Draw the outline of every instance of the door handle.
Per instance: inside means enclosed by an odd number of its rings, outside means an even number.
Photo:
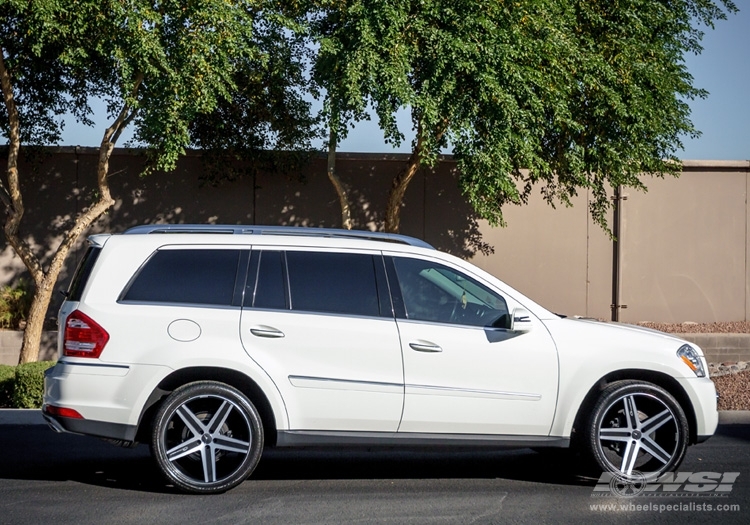
[[[250,328],[250,332],[254,335],[259,337],[272,338],[282,338],[286,335],[277,329],[267,326],[258,326]]]
[[[432,343],[424,342],[412,342],[408,344],[413,350],[422,352],[433,353],[442,352],[442,348],[439,346]]]

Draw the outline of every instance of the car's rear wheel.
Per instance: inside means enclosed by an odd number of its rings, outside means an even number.
[[[585,442],[593,459],[602,470],[610,472],[624,479],[654,479],[677,468],[685,456],[689,437],[689,430],[685,413],[672,395],[657,385],[640,381],[618,381],[607,386],[600,395],[593,409],[589,420]]]
[[[234,487],[246,479],[255,468],[260,458],[263,446],[263,427],[258,412],[250,400],[240,391],[226,384],[210,381],[202,381],[185,385],[177,389],[168,396],[156,414],[153,427],[151,447],[158,466],[169,482],[186,492],[207,494],[223,492]]]

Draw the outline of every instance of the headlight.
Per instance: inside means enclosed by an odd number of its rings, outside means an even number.
[[[697,377],[705,377],[706,375],[702,360],[699,354],[692,346],[685,344],[679,348],[676,355],[695,373]]]

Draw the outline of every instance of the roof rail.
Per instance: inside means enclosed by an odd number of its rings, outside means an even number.
[[[164,234],[179,233],[200,234],[204,233],[221,234],[287,235],[292,236],[324,237],[337,238],[351,238],[399,243],[422,248],[435,249],[432,245],[420,239],[404,235],[370,231],[307,227],[285,226],[239,225],[185,224],[154,224],[137,226],[126,230],[123,234]]]

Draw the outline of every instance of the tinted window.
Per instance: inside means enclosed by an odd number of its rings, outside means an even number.
[[[256,278],[248,280],[248,290],[246,294],[246,304],[257,308],[278,309],[284,309],[288,308],[283,261],[283,253],[276,251],[252,251],[251,270],[257,269]]]
[[[67,299],[71,301],[80,301],[84,289],[92,270],[101,251],[101,249],[93,246],[88,248],[77,268],[68,290]]]
[[[231,305],[233,296],[240,255],[240,250],[208,250],[187,249],[183,250],[162,250],[157,252],[146,262],[128,288],[122,299],[126,301],[180,303],[218,305]]]
[[[467,275],[437,263],[417,259],[403,258],[394,258],[395,266],[405,310],[405,314],[408,319],[475,326],[489,326],[501,328],[509,328],[509,319],[507,306],[505,300],[497,294]]]
[[[302,252],[286,252],[292,309],[297,310],[370,316],[379,316],[379,302],[373,255],[359,254]]]

